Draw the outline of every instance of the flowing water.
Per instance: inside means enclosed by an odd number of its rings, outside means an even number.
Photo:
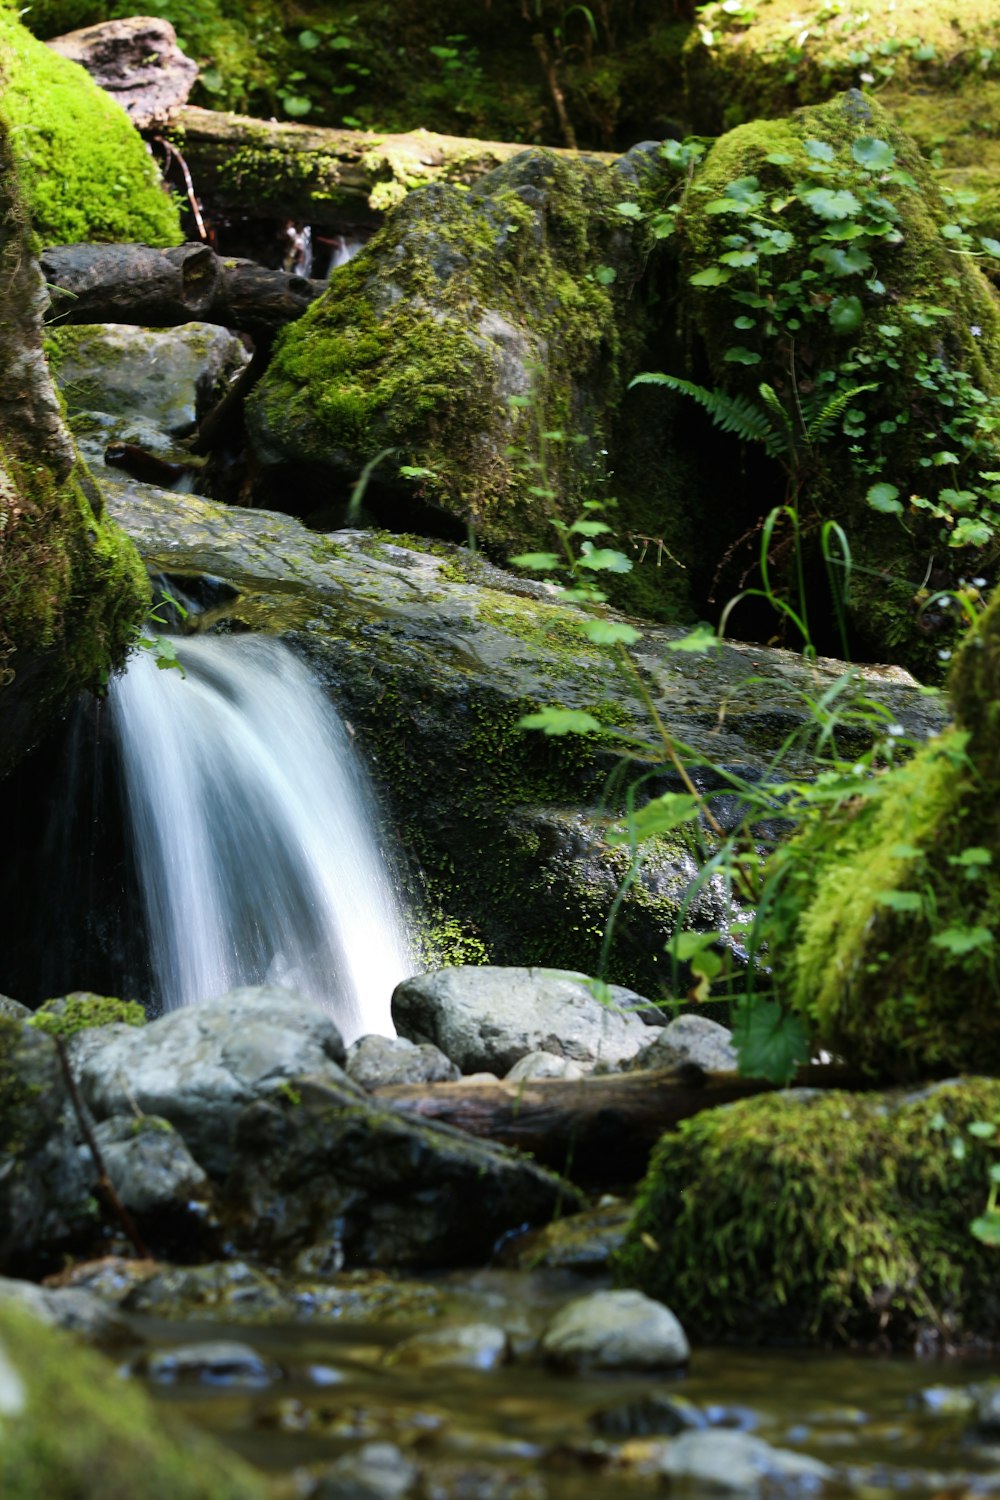
[[[165,1010],[193,1003],[245,984],[278,983],[312,997],[331,1012],[347,1043],[365,1033],[393,1034],[389,1003],[396,983],[416,971],[369,782],[349,734],[308,669],[280,641],[256,636],[199,637],[177,643],[184,672],[159,669],[151,654],[139,652],[111,689],[112,719],[120,742],[134,852],[145,904],[157,998]]]

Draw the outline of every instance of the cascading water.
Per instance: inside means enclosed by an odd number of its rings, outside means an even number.
[[[307,669],[280,641],[257,636],[199,637],[177,642],[184,673],[159,669],[152,656],[139,652],[111,689],[111,710],[123,760],[130,822],[150,933],[152,967],[162,1008],[171,1009],[224,993],[236,985],[269,982],[296,988],[330,1010],[347,1043],[365,1033],[393,1034],[389,1003],[395,984],[415,971],[389,866],[383,856],[371,788],[344,726]]]

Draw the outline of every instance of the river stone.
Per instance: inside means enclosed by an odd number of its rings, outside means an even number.
[[[403,1341],[388,1352],[384,1361],[387,1366],[423,1369],[460,1369],[486,1371],[495,1369],[510,1358],[510,1348],[507,1333],[501,1328],[486,1323],[475,1323],[451,1327],[447,1327],[416,1335]]]
[[[670,1479],[671,1491],[701,1495],[714,1492],[761,1496],[786,1496],[815,1495],[836,1478],[834,1472],[826,1463],[796,1452],[773,1447],[762,1439],[751,1434],[722,1429],[685,1432],[658,1447],[655,1460],[657,1472]]]
[[[0,1277],[0,1304],[16,1304],[44,1324],[61,1328],[96,1347],[110,1349],[141,1342],[140,1336],[112,1310],[104,1299],[81,1288],[55,1288],[40,1286],[32,1282]]]
[[[520,1058],[504,1077],[507,1082],[524,1082],[539,1079],[558,1078],[568,1080],[579,1080],[585,1076],[584,1070],[570,1058],[560,1057],[551,1052],[541,1051],[533,1051]]]
[[[382,1086],[416,1084],[455,1080],[461,1076],[460,1070],[437,1048],[429,1044],[418,1045],[403,1037],[392,1038],[370,1035],[359,1038],[347,1050],[346,1073],[368,1091]]]
[[[133,1369],[157,1384],[194,1383],[238,1389],[258,1389],[267,1387],[283,1376],[280,1368],[257,1353],[251,1346],[234,1341],[216,1341],[159,1350],[143,1356],[133,1364]]]
[[[327,1078],[354,1092],[357,1088],[341,1070],[346,1055],[339,1032],[327,1013],[312,1001],[282,989],[264,986],[236,989],[223,997],[174,1011],[140,1029],[121,1025],[78,1033],[69,1044],[72,1065],[87,1103],[99,1120],[138,1108],[144,1113],[165,1117],[180,1133],[193,1157],[211,1177],[223,1176],[231,1163],[233,1130],[237,1112],[264,1091],[308,1073]]]
[[[399,1032],[415,1041],[432,1041],[466,1073],[491,1070],[502,1076],[529,1052],[544,1051],[591,1067],[599,1061],[618,1063],[634,1056],[650,1037],[645,1023],[627,1012],[648,1003],[629,990],[612,985],[613,1007],[600,1004],[577,973],[537,968],[459,966],[419,975],[398,985],[392,997],[392,1016]]]
[[[543,1335],[542,1352],[549,1363],[568,1369],[669,1369],[685,1364],[690,1356],[689,1345],[680,1322],[666,1306],[633,1291],[598,1291],[570,1302],[553,1317]]]
[[[317,1486],[311,1493],[313,1500],[402,1500],[414,1492],[419,1478],[419,1468],[398,1446],[385,1442],[369,1442],[338,1459],[321,1477]]]
[[[736,1071],[740,1062],[732,1044],[732,1033],[724,1026],[704,1016],[689,1013],[676,1017],[654,1035],[651,1041],[627,1064],[631,1070],[675,1068],[687,1063],[694,1064],[707,1071]]]
[[[707,1414],[693,1402],[684,1397],[659,1391],[653,1391],[647,1394],[594,1413],[588,1418],[588,1426],[603,1436],[619,1440],[657,1435],[674,1436],[685,1431],[706,1429],[710,1424]]]
[[[110,443],[135,444],[167,460],[182,461],[189,456],[177,443],[194,432],[201,417],[209,410],[250,358],[237,334],[212,324],[192,323],[174,328],[153,331],[123,324],[99,324],[47,329],[53,373],[67,409],[70,425],[84,458],[103,473],[105,447]]]

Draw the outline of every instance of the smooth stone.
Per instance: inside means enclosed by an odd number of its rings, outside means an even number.
[[[337,1460],[323,1475],[313,1493],[314,1500],[402,1500],[413,1492],[419,1478],[419,1468],[396,1445],[384,1442],[370,1442]]]
[[[557,1056],[550,1052],[537,1051],[526,1054],[506,1074],[505,1082],[524,1082],[533,1080],[554,1078],[570,1080],[578,1080],[586,1076],[583,1069],[571,1059]]]
[[[690,1346],[680,1322],[668,1308],[636,1291],[598,1291],[570,1302],[560,1310],[550,1322],[542,1338],[542,1352],[550,1364],[569,1369],[671,1369],[687,1363],[690,1356]]]
[[[677,1016],[655,1034],[650,1042],[628,1064],[630,1070],[675,1068],[685,1064],[694,1064],[708,1071],[736,1071],[740,1063],[732,1043],[732,1033],[728,1028],[704,1016],[690,1013]]]
[[[63,1329],[95,1347],[110,1349],[143,1342],[141,1337],[97,1295],[80,1288],[52,1288],[10,1278],[0,1278],[0,1303],[19,1305],[42,1323]]]
[[[250,1346],[238,1342],[218,1341],[152,1352],[135,1363],[135,1369],[157,1384],[195,1383],[246,1389],[265,1388],[281,1377],[281,1371],[276,1365],[264,1359]]]
[[[390,1038],[376,1035],[360,1037],[347,1050],[345,1069],[349,1077],[369,1091],[382,1086],[417,1084],[456,1080],[461,1076],[460,1069],[438,1048],[428,1043],[417,1044],[403,1037]]]
[[[707,1493],[796,1496],[817,1494],[835,1478],[834,1471],[825,1463],[790,1450],[775,1448],[760,1438],[746,1433],[724,1430],[688,1431],[662,1444],[654,1456],[656,1472],[670,1479],[671,1491],[701,1496]]]
[[[155,1116],[145,1115],[141,1118],[117,1116],[102,1122],[95,1128],[95,1136],[114,1188],[127,1208],[138,1215],[186,1211],[193,1202],[207,1202],[211,1197],[211,1186],[207,1175],[192,1157],[181,1137],[169,1122]]]
[[[423,1369],[461,1369],[486,1371],[495,1369],[508,1360],[510,1351],[508,1337],[504,1329],[488,1324],[476,1323],[439,1329],[404,1340],[387,1354],[384,1364],[394,1367],[413,1367]]]

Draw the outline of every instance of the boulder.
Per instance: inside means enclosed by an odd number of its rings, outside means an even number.
[[[417,1044],[401,1036],[392,1038],[370,1035],[358,1039],[347,1050],[345,1070],[350,1078],[369,1091],[385,1085],[427,1083],[456,1080],[462,1072],[440,1049],[429,1044]]]
[[[753,1434],[722,1430],[682,1432],[656,1449],[653,1461],[654,1471],[668,1480],[672,1491],[746,1496],[813,1497],[839,1479],[834,1470],[824,1462],[792,1450],[777,1448]]]
[[[995,1251],[969,1228],[985,1213],[994,1146],[969,1126],[1000,1119],[1000,1081],[973,1077],[925,1088],[915,1094],[786,1091],[707,1111],[662,1138],[640,1191],[624,1248],[614,1260],[617,1280],[683,1307],[687,1328],[698,1340],[782,1340],[904,1347],[994,1339],[1000,1330]]]
[[[211,1245],[217,1225],[210,1180],[192,1156],[178,1132],[167,1121],[154,1115],[110,1117],[95,1128],[95,1137],[111,1181],[118,1196],[135,1221],[146,1244],[154,1245],[161,1254],[177,1253],[190,1255],[203,1245]]]
[[[568,1370],[665,1370],[685,1365],[690,1357],[690,1348],[680,1321],[668,1307],[634,1291],[596,1291],[566,1304],[550,1321],[542,1337],[542,1354],[551,1365]]]
[[[728,1028],[696,1012],[674,1017],[665,1027],[653,1033],[652,1039],[630,1060],[628,1066],[633,1070],[677,1068],[686,1063],[694,1064],[707,1071],[734,1071],[738,1069],[738,1057],[732,1042],[732,1033]]]
[[[173,1413],[153,1404],[137,1384],[124,1382],[114,1366],[58,1329],[52,1328],[12,1304],[0,1301],[0,1488],[5,1500],[101,1496],[105,1500],[142,1496],[144,1500],[267,1500],[267,1483],[234,1454],[178,1421]]]
[[[458,966],[414,977],[397,986],[392,999],[393,1018],[399,1032],[414,1041],[432,1041],[465,1073],[490,1070],[502,1076],[530,1052],[544,1051],[592,1067],[599,1062],[619,1063],[634,1056],[649,1037],[645,1023],[630,1013],[646,1002],[632,992],[614,986],[607,1006],[596,999],[580,974],[543,969]]]
[[[120,104],[138,130],[165,123],[173,111],[186,102],[199,72],[197,64],[180,50],[174,28],[166,19],[147,16],[133,16],[101,22],[52,38],[47,44],[53,51],[84,68],[97,85]]]

